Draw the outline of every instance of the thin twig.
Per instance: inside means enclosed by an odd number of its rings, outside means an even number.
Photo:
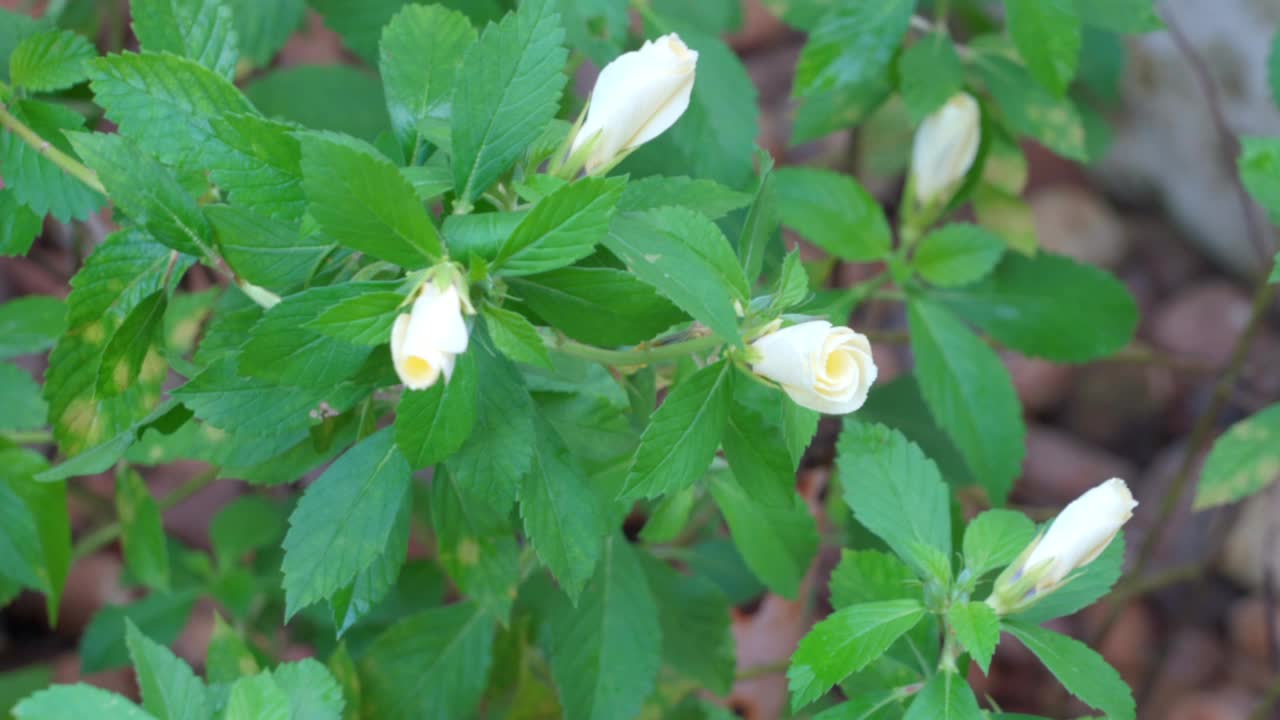
[[[73,561],[89,555],[116,540],[124,529],[119,521],[113,521],[86,534],[75,546],[72,553]],[[162,513],[195,494],[217,479],[221,468],[213,467],[195,476],[172,492],[155,502]]]
[[[108,193],[99,180],[94,171],[54,146],[9,112],[7,106],[0,104],[0,125],[12,132],[61,169],[79,180],[89,188],[103,195]]]

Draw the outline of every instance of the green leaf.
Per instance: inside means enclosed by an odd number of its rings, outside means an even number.
[[[555,115],[566,78],[562,71],[568,54],[562,46],[564,36],[553,0],[527,0],[514,12],[495,25],[490,25],[464,55],[458,74],[467,80],[455,88],[452,104],[452,142],[455,186],[459,203],[468,204],[474,201],[507,171]]]
[[[521,575],[520,551],[515,542],[516,529],[505,498],[498,502],[437,468],[432,479],[430,505],[432,526],[435,532],[440,565],[468,598],[478,603],[485,613],[505,624],[509,623]]]
[[[302,190],[301,149],[290,125],[248,114],[226,113],[210,120],[210,126],[216,140],[206,145],[202,169],[207,169],[211,178],[232,204],[289,225],[291,232],[306,212],[306,199]],[[299,252],[309,252],[308,245],[321,244],[327,249],[332,246],[332,241],[321,241],[308,236],[309,243],[295,240]],[[268,238],[263,251],[278,250]],[[315,225],[309,221],[304,227],[304,231]],[[240,256],[248,253],[248,249],[240,249]]]
[[[1280,478],[1280,403],[1269,407],[1235,424],[1216,441],[1205,462],[1194,503],[1194,509],[1204,509],[1234,502],[1258,493]]]
[[[986,490],[993,503],[1002,503],[1020,472],[1025,449],[1024,444],[1025,428],[1021,415],[1021,407],[1008,374],[997,355],[943,307],[923,300],[913,300],[908,307],[912,350],[916,360],[916,375],[925,401],[938,424],[947,430],[975,478]]]
[[[340,35],[345,45],[367,63],[374,64],[378,59],[378,45],[381,32],[398,10],[405,4],[405,0],[307,0],[309,6],[323,17],[326,25]]]
[[[1162,29],[1164,25],[1157,14],[1152,0],[1074,0],[1076,12],[1085,23],[1118,33],[1127,34],[1140,34]]]
[[[5,359],[40,353],[52,347],[66,328],[66,308],[62,300],[50,296],[32,295],[7,301],[0,305],[0,359]]]
[[[84,684],[57,685],[41,691],[19,703],[12,711],[17,720],[73,720],[90,717],[102,720],[158,720],[121,696],[99,688]]]
[[[1096,559],[1068,577],[1065,583],[1052,592],[1044,596],[1028,609],[1011,618],[1029,624],[1038,624],[1054,618],[1073,614],[1094,603],[1109,592],[1121,575],[1125,557],[1123,532],[1116,537]]]
[[[1082,42],[1081,22],[1070,0],[1005,0],[1006,18],[1009,34],[1032,75],[1042,85],[1059,96],[1064,95],[1068,86],[1075,75]]]
[[[34,92],[53,92],[74,86],[87,78],[86,62],[97,55],[96,49],[84,36],[67,30],[49,30],[26,37],[18,44],[9,59],[11,81],[16,86]]]
[[[276,0],[267,4],[256,0],[225,0],[231,11],[243,58],[260,67],[266,67],[304,18],[306,9],[305,0]]]
[[[551,426],[543,421],[535,421],[536,439],[531,467],[519,483],[518,496],[525,534],[541,560],[551,571],[560,586],[572,601],[576,601],[585,585],[592,575],[601,553],[602,542],[607,532],[587,476]]]
[[[475,427],[482,430],[470,434],[457,452],[447,459],[447,467],[458,483],[485,498],[496,507],[506,508],[515,500],[518,480],[530,469],[536,440],[533,425],[534,406],[520,374],[514,366],[490,347],[483,335],[473,337],[468,352],[475,360],[477,378],[483,378],[485,382],[479,383]]]
[[[717,696],[728,696],[734,682],[736,662],[735,643],[731,628],[731,607],[726,596],[716,585],[704,577],[685,575],[647,553],[639,557],[658,608],[663,644],[662,652],[664,663]]]
[[[40,217],[50,214],[64,224],[73,218],[84,220],[104,205],[106,199],[77,179],[67,174],[36,148],[7,130],[0,130],[0,167],[4,168],[6,190],[11,192],[17,201]],[[8,105],[9,112],[25,124],[44,141],[61,151],[75,156],[64,131],[81,129],[85,119],[76,112],[65,107],[31,100],[22,100]]]
[[[191,170],[204,170],[208,159],[224,152],[211,124],[213,118],[224,113],[256,113],[254,107],[228,79],[189,59],[168,54],[137,54],[125,53],[101,58],[90,63],[92,84],[96,102],[106,110],[107,117],[118,124],[120,133],[147,149],[164,163]]]
[[[131,469],[125,469],[116,476],[115,509],[121,525],[121,536],[126,564],[131,574],[144,584],[161,591],[168,591],[170,582],[167,544],[161,513],[142,477]]]
[[[173,643],[186,625],[195,602],[196,592],[188,590],[170,594],[153,593],[141,600],[128,605],[109,605],[100,609],[94,616],[80,640],[81,674],[89,674],[129,665],[129,658],[126,643],[126,621],[132,621],[149,637],[164,646]]]
[[[223,720],[290,720],[290,705],[288,695],[274,681],[270,673],[262,673],[256,676],[240,678],[231,686]]]
[[[933,32],[923,37],[904,51],[897,64],[898,84],[904,102],[912,120],[917,123],[938,109],[952,96],[963,89],[964,79],[964,67],[948,34],[944,32]]]
[[[973,658],[985,674],[989,672],[990,663],[999,639],[1000,631],[1000,621],[991,607],[984,602],[955,603],[948,609],[947,620],[962,646]]]
[[[758,155],[760,167],[756,191],[742,229],[737,248],[742,267],[749,284],[753,284],[762,271],[768,250],[776,241],[780,228],[781,220],[779,216],[774,163],[771,155],[762,151]]]
[[[615,220],[605,244],[641,280],[655,287],[679,307],[710,328],[720,337],[733,342],[741,341],[733,300],[746,301],[749,295],[748,285],[731,245],[714,223],[690,210],[676,207],[623,215]]]
[[[144,299],[125,317],[104,349],[97,379],[97,393],[103,397],[115,397],[129,388],[137,379],[163,324],[164,314],[168,307],[168,297],[165,291],[157,291]]]
[[[985,716],[978,706],[976,699],[964,676],[948,670],[934,674],[915,697],[903,720],[984,720]]]
[[[680,206],[700,213],[713,220],[719,219],[732,211],[748,205],[751,201],[750,196],[736,191],[712,180],[681,177],[650,176],[626,183],[616,209],[621,212],[650,210],[670,206]]]
[[[800,642],[792,658],[787,674],[792,698],[791,707],[795,711],[815,701],[836,684],[865,667],[884,653],[895,640],[916,625],[925,616],[925,610],[917,600],[895,600],[855,605],[838,610],[814,626]]]
[[[565,716],[590,720],[626,720],[635,717],[654,688],[659,669],[662,634],[657,608],[634,549],[616,534],[606,541],[596,573],[574,606],[558,595],[543,625],[541,641],[546,650]]]
[[[338,300],[328,309],[323,311],[318,317],[306,323],[305,327],[351,344],[367,346],[376,346],[387,342],[396,319],[406,302],[405,294],[397,290],[382,290],[361,292]]]
[[[1101,711],[1114,720],[1133,720],[1136,716],[1135,702],[1128,687],[1120,676],[1101,656],[1079,641],[1035,626],[1006,620],[1002,625],[1003,629],[1018,639],[1041,660],[1049,671],[1054,674],[1067,690],[1091,707]]]
[[[319,233],[304,236],[297,229],[261,214],[238,207],[217,205],[205,207],[205,214],[213,227],[224,258],[238,276],[251,283],[280,294],[285,294],[301,286],[311,278],[322,261],[335,247],[331,240]]]
[[[1100,358],[1118,351],[1133,339],[1138,320],[1138,309],[1135,301],[1124,284],[1106,272],[1063,256],[1040,252],[1032,259],[1011,252],[984,283],[937,294],[951,310],[980,327],[1001,343],[1029,355],[1057,361],[1078,362]]]
[[[530,321],[519,313],[492,305],[486,305],[482,311],[486,320],[486,326],[495,345],[503,354],[514,361],[546,368],[551,368],[550,355],[541,335]]]
[[[504,242],[495,260],[495,270],[504,275],[528,275],[567,266],[592,253],[599,242],[607,235],[615,207],[626,183],[622,178],[588,178],[562,187],[537,203]]]
[[[274,682],[288,695],[292,719],[341,720],[345,703],[342,690],[331,672],[314,658],[306,658],[300,661],[281,664],[271,672]]]
[[[25,13],[18,12],[4,8],[0,8],[0,81],[10,82],[8,69],[11,53],[26,37],[40,32],[50,26],[49,18],[38,20]]]
[[[172,172],[122,135],[95,133],[76,133],[70,136],[73,144],[86,165],[96,171],[116,207],[149,232],[154,239],[179,252],[198,257],[214,257],[211,229],[197,205]]]
[[[731,404],[733,363],[723,361],[697,371],[671,390],[646,427],[627,474],[621,498],[654,497],[689,487],[701,477],[710,465],[720,442]]]
[[[290,528],[282,545],[285,554],[282,568],[287,602],[286,616],[291,617],[300,609],[331,596],[351,581],[385,551],[395,517],[406,500],[410,477],[409,466],[395,445],[392,430],[384,429],[362,441],[345,454],[305,491],[290,519]]]
[[[278,503],[256,495],[245,495],[224,506],[212,519],[209,526],[209,538],[219,565],[225,567],[233,566],[248,553],[278,543],[283,539],[287,528],[286,508]]]
[[[472,715],[481,699],[492,658],[494,627],[492,619],[474,602],[464,602],[425,611],[401,620],[376,639],[360,662],[363,716],[400,720],[451,720]]]
[[[921,598],[921,584],[909,566],[893,556],[876,550],[853,550],[843,549],[841,555],[840,562],[832,572],[829,585],[832,605],[836,610],[853,605],[892,600],[917,599]]]
[[[762,504],[789,508],[794,504],[796,468],[785,440],[775,424],[740,399],[731,405],[722,438],[724,454],[735,479],[748,495]],[[739,396],[756,383],[739,378],[735,390]]]
[[[950,287],[967,285],[986,277],[997,264],[1004,253],[1005,242],[979,226],[965,223],[955,223],[931,232],[922,239],[912,259],[912,263],[924,279],[937,286]]]
[[[7,485],[16,497],[9,501],[19,500],[15,507],[23,505],[35,528],[39,552],[28,557],[40,588],[46,595],[47,612],[51,625],[56,625],[60,600],[71,562],[71,532],[65,483],[45,483],[36,481],[36,475],[48,467],[47,461],[39,454],[22,448],[11,448],[0,452],[0,487]]]
[[[839,258],[852,261],[867,261],[879,259],[890,251],[891,239],[889,225],[878,202],[852,178],[828,171],[806,168],[783,168],[775,173],[781,223],[795,230],[806,239]]]
[[[882,539],[900,556],[924,572],[930,567],[918,548],[922,546],[934,549],[947,558],[951,554],[951,543],[949,494],[935,464],[899,432],[880,425],[871,425],[851,420],[846,422],[837,445],[838,471],[846,502],[859,522]]]
[[[971,521],[965,531],[963,542],[964,556],[966,567],[973,575],[979,577],[993,570],[1006,566],[1019,556],[1035,537],[1036,531],[1034,523],[1020,512],[998,509],[983,512]]]
[[[1273,41],[1268,60],[1268,74],[1269,86],[1271,91],[1273,104],[1280,105],[1280,33],[1277,33]]]
[[[393,129],[406,152],[413,152],[418,135],[419,124],[432,119],[443,119],[449,112],[458,69],[466,51],[476,40],[476,32],[466,17],[439,5],[408,5],[392,18],[382,31],[379,66],[386,91],[388,108]]]
[[[40,564],[41,549],[39,536],[35,521],[29,508],[8,484],[0,482],[0,519],[3,523],[0,527],[0,576],[16,584],[30,588],[43,589],[47,584],[42,582],[36,569]]]
[[[131,621],[126,620],[126,641],[141,691],[145,709],[159,720],[207,720],[213,716],[204,685],[187,664],[177,657],[168,649],[147,638]]]
[[[166,52],[193,60],[229,80],[234,80],[239,51],[239,42],[231,9],[221,0],[131,0],[130,5],[133,29],[143,51],[154,53]]]
[[[796,67],[795,94],[805,96],[838,88],[858,88],[879,82],[887,73],[894,54],[906,34],[915,5],[914,0],[887,0],[879,3],[832,4],[832,8],[812,30]]]
[[[1242,151],[1238,162],[1241,179],[1251,195],[1267,212],[1273,223],[1280,223],[1280,138],[1242,138]]]
[[[41,396],[41,387],[26,370],[10,363],[0,363],[0,406],[5,408],[4,414],[0,416],[0,431],[31,430],[43,428],[49,408]]]
[[[471,435],[477,413],[477,394],[478,380],[475,362],[471,352],[458,356],[452,379],[447,382],[439,382],[424,391],[406,391],[402,394],[396,413],[396,442],[412,469],[417,470],[439,463],[459,449]]]
[[[23,256],[29,251],[36,237],[43,231],[43,219],[35,214],[31,209],[21,204],[12,189],[0,189],[0,256]]]
[[[352,138],[329,133],[306,133],[301,135],[303,182],[311,213],[324,229],[342,245],[372,256],[409,268],[425,267],[440,258],[442,249],[439,235],[409,182],[402,176],[394,165],[372,147]]]
[[[297,65],[265,73],[244,87],[245,94],[264,115],[315,130],[347,134],[371,143],[390,128],[383,87],[372,73],[347,65]],[[398,6],[404,0],[395,0]]]
[[[654,288],[627,271],[608,267],[567,267],[545,273],[511,279],[509,283],[512,294],[554,327],[579,342],[609,347],[635,344],[651,338],[682,320],[685,316],[670,302],[655,292]]]
[[[753,498],[743,486],[721,473],[710,481],[709,487],[729,527],[730,534],[743,559],[754,574],[773,591],[787,598],[796,598],[804,576],[817,551],[818,535],[816,523],[803,499],[794,492],[789,506],[766,505]]]
[[[1026,68],[999,54],[992,52],[978,52],[974,63],[979,73],[1011,127],[1018,132],[1034,138],[1056,153],[1069,159],[1084,161],[1088,158],[1085,130],[1078,110],[1070,98],[1057,96],[1037,82]],[[1036,0],[1018,0],[1030,3]]]
[[[1009,248],[1025,255],[1034,255],[1039,250],[1035,224],[1035,216],[1028,202],[1007,190],[991,185],[982,184],[975,188],[972,198],[973,206],[979,224],[1003,239]]]

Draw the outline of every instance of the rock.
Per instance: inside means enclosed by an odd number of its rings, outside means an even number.
[[[1117,268],[1129,252],[1130,243],[1124,227],[1110,208],[1098,195],[1081,186],[1073,185],[1058,185],[1036,191],[1029,200],[1035,216],[1036,231],[1040,246],[1048,251],[1068,256],[1089,264],[1110,269]]]
[[[1239,600],[1230,608],[1227,619],[1229,636],[1235,651],[1256,661],[1268,661],[1273,643],[1280,643],[1280,637],[1272,638],[1270,631],[1272,625],[1280,625],[1280,612],[1274,607],[1270,607],[1260,596],[1249,596]],[[1267,617],[1268,611],[1273,615],[1270,624]]]
[[[761,4],[760,0],[746,0],[742,3],[743,23],[740,29],[728,35],[726,40],[733,49],[741,53],[749,53],[775,45],[781,40],[793,34],[792,30]]]
[[[1152,442],[1160,435],[1156,431],[1165,424],[1167,412],[1176,399],[1178,386],[1174,372],[1169,368],[1152,365],[1108,363],[1080,368],[1071,386],[1062,413],[1062,426],[1086,440],[1119,452],[1147,454],[1156,448],[1141,446]]]
[[[1231,579],[1253,590],[1261,590],[1269,572],[1272,584],[1272,591],[1280,591],[1280,485],[1274,485],[1263,492],[1245,501],[1228,532],[1221,557],[1217,559],[1217,567]]]
[[[305,27],[301,32],[295,32],[286,43],[279,55],[278,61],[280,68],[295,65],[328,65],[342,62],[344,51],[340,36],[325,26],[322,17],[313,10],[308,10]]]
[[[1169,295],[1192,284],[1193,280],[1204,271],[1206,263],[1191,247],[1176,228],[1162,215],[1127,216],[1123,220],[1133,245],[1134,264],[1150,273],[1154,281],[1156,291],[1159,296]]]
[[[1188,694],[1181,697],[1172,703],[1168,715],[1150,717],[1162,717],[1166,720],[1248,720],[1257,698],[1251,693],[1239,688],[1226,688],[1221,690]]]
[[[82,675],[80,670],[81,662],[79,655],[75,653],[66,653],[56,657],[52,662],[52,679],[54,683],[63,684],[84,683],[132,698],[139,696],[133,670],[127,667],[113,669],[87,675]]]
[[[210,598],[201,598],[197,602],[188,618],[187,623],[172,646],[173,652],[194,667],[202,667],[206,658],[211,637],[215,623],[214,616],[217,606]]]
[[[1118,618],[1097,649],[1132,688],[1143,682],[1154,656],[1151,650],[1156,644],[1156,628],[1150,611],[1143,602],[1133,602],[1126,604]],[[1091,636],[1111,613],[1111,605],[1097,602],[1082,613],[1087,636]]]
[[[1026,411],[1033,414],[1042,414],[1054,410],[1063,399],[1071,386],[1074,373],[1074,368],[1040,359],[1027,357],[1017,353],[1005,351],[1001,353],[1001,358],[1010,374],[1016,391]]]
[[[1179,696],[1189,691],[1198,690],[1217,680],[1226,658],[1220,639],[1217,635],[1199,627],[1185,627],[1175,631],[1163,656],[1160,673],[1148,695],[1151,705],[1146,709],[1151,717],[1167,717],[1171,709],[1177,705]]]
[[[1115,476],[1132,480],[1138,471],[1132,463],[1103,449],[1090,445],[1060,430],[1032,423],[1028,428],[1026,440],[1027,452],[1022,475],[1014,491],[1026,502],[1059,506],[1066,504],[1097,484]]]
[[[1224,365],[1228,360],[1235,344],[1247,325],[1251,312],[1251,304],[1247,295],[1228,281],[1214,280],[1195,285],[1181,292],[1159,311],[1152,324],[1152,338],[1155,344],[1178,357],[1188,358],[1218,366]]]
[[[63,593],[59,616],[58,633],[68,636],[78,636],[88,624],[96,612],[105,605],[128,603],[132,598],[131,593],[121,584],[122,562],[116,555],[105,552],[100,552],[80,559],[71,566]]]

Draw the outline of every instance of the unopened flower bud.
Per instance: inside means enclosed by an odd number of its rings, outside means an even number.
[[[827,321],[810,321],[765,334],[751,344],[753,359],[751,364],[754,372],[776,383],[799,405],[827,414],[846,414],[861,407],[877,374],[868,338],[846,327],[834,327]]]
[[[948,199],[969,171],[976,157],[981,138],[981,114],[978,102],[968,93],[958,93],[948,100],[946,104],[923,121],[915,135],[911,164],[912,180],[917,201],[925,206]]]

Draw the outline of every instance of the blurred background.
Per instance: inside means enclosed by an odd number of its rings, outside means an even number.
[[[1089,166],[1069,162],[1030,144],[1026,208],[1009,221],[1036,236],[1041,247],[1109,270],[1124,281],[1142,309],[1138,341],[1117,357],[1089,365],[1060,365],[1010,354],[1005,357],[1029,423],[1026,461],[1011,502],[1041,520],[1105,477],[1128,478],[1141,504],[1129,535],[1136,546],[1187,455],[1187,441],[1251,316],[1251,289],[1275,252],[1274,228],[1241,191],[1235,161],[1240,136],[1280,136],[1280,112],[1268,86],[1268,64],[1280,16],[1280,0],[1164,0],[1158,8],[1169,29],[1130,39],[1117,48],[1086,48],[1080,66],[1098,88],[1096,108],[1110,127],[1108,147]],[[1239,505],[1199,514],[1178,507],[1145,581],[1115,594],[1119,616],[1097,647],[1135,689],[1144,717],[1174,720],[1258,720],[1254,709],[1280,673],[1280,485]],[[787,0],[744,0],[725,38],[749,70],[761,111],[757,142],[782,165],[801,164],[851,172],[890,209],[897,202],[913,129],[903,108],[890,103],[857,128],[795,143],[791,84],[804,35],[775,18]],[[262,47],[283,49],[262,67],[243,66],[239,83],[263,112],[372,139],[389,126],[379,83],[351,46],[300,0],[238,0],[279,4],[288,22],[262,37]],[[84,681],[127,693],[137,691],[127,668],[84,673],[109,663],[82,661],[98,611],[138,596],[123,580],[119,549],[110,543],[73,564],[58,630],[48,631],[41,598],[26,595],[0,613],[0,708],[50,681]],[[825,546],[808,579],[819,607],[767,595],[757,586],[737,589],[734,621],[741,674],[729,707],[743,718],[785,717],[783,663],[824,601],[822,587],[840,552],[835,544]],[[63,296],[80,261],[112,227],[105,213],[84,224],[47,223],[27,258],[0,258],[0,302],[28,294]],[[971,675],[973,686],[1006,709],[1068,718],[1080,713],[1026,650],[1007,642],[998,651],[989,677]],[[1280,305],[1273,302],[1248,346],[1242,371],[1227,399],[1218,430],[1280,399]],[[104,52],[135,47],[124,0],[0,1],[0,7],[37,16],[57,4],[63,24],[95,37]],[[174,505],[164,515],[166,529],[184,544],[207,547],[210,517],[239,493],[235,483],[220,483]],[[853,326],[879,334],[876,359],[885,384],[910,366],[899,306],[863,305]],[[192,612],[157,620],[168,623],[177,653],[199,668],[213,627],[212,601],[201,599]],[[826,420],[804,463],[800,483],[820,515],[838,424]],[[72,528],[82,534],[112,497],[111,477],[76,480]],[[1054,623],[1056,629],[1096,642],[1111,608],[1098,606]],[[182,461],[145,472],[154,494],[162,498],[204,467]],[[867,267],[832,263],[829,280],[834,288],[865,278]],[[285,657],[306,656],[309,646],[282,636]],[[580,94],[590,87],[595,69],[587,62],[575,78]],[[217,281],[198,267],[188,276],[194,290]],[[44,368],[40,357],[19,360],[37,377]]]

